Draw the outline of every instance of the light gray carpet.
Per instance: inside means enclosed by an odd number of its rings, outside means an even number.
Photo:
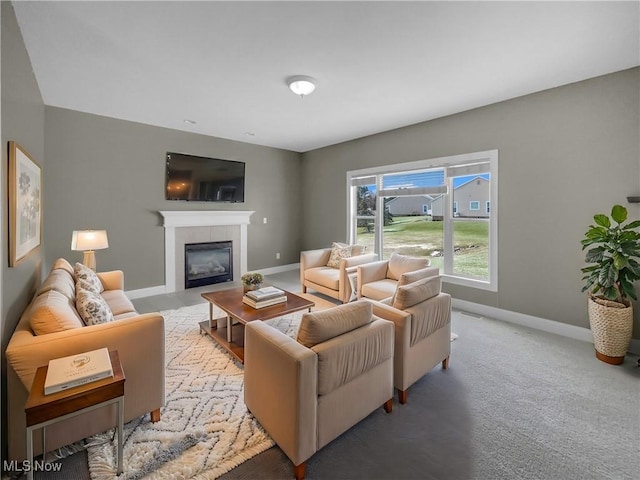
[[[460,336],[452,345],[450,370],[435,369],[409,389],[408,403],[403,406],[394,401],[394,411],[388,415],[380,409],[308,460],[307,479],[318,479],[636,479],[640,478],[640,369],[636,366],[637,357],[629,356],[623,366],[617,367],[604,364],[596,359],[591,345],[514,325],[454,313],[453,328]],[[223,476],[221,480],[291,478],[291,465],[279,449],[273,447]]]
[[[623,366],[610,366],[597,360],[590,344],[501,322],[454,313],[453,330],[460,336],[452,345],[451,367],[445,372],[438,367],[411,387],[406,406],[395,401],[391,415],[380,409],[317,453],[308,461],[307,479],[479,479],[640,479],[640,370],[637,366],[637,357],[628,356]],[[219,479],[291,479],[291,464],[279,448],[274,447],[235,468]],[[86,460],[75,455],[65,460],[64,476],[37,476],[41,478],[83,478],[78,470],[86,469]]]

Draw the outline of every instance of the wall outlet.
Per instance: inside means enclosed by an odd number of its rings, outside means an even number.
[[[267,224],[267,217],[264,217],[263,220],[263,224]]]
[[[276,253],[276,259],[280,259],[280,253]]]

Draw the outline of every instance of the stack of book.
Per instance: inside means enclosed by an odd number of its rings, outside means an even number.
[[[285,292],[275,287],[270,286],[268,287],[264,287],[260,289],[249,291],[243,296],[243,303],[257,309],[279,304],[288,301]]]

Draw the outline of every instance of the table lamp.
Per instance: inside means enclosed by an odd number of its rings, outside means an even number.
[[[75,251],[84,251],[83,264],[95,271],[96,269],[95,250],[108,248],[108,240],[106,230],[86,230],[82,231],[73,231],[71,249]]]

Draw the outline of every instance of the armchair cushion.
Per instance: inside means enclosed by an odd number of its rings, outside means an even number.
[[[394,252],[389,258],[386,277],[397,281],[403,273],[422,269],[430,265],[430,261],[428,258],[414,257],[398,254]]]
[[[305,271],[305,279],[309,281],[333,290],[339,291],[340,275],[340,269],[328,267],[317,267],[311,268]]]
[[[297,341],[301,344],[309,348],[360,327],[369,323],[373,320],[372,315],[372,305],[366,302],[359,301],[320,311],[303,314],[297,336]]]
[[[439,294],[441,290],[441,280],[439,276],[435,277],[428,277],[398,288],[393,303],[393,307],[400,310],[405,310],[413,306]]]
[[[371,316],[371,308],[361,310],[369,312],[369,321],[363,326],[316,345],[311,348],[318,355],[318,396],[326,395],[366,373],[393,356],[393,328],[389,328],[389,322]],[[336,308],[345,308],[345,304]]]
[[[417,270],[403,273],[400,277],[397,283],[393,296],[389,305],[393,305],[397,292],[397,288],[410,284],[422,279],[435,276],[439,276],[439,267],[427,267],[422,269]]]

